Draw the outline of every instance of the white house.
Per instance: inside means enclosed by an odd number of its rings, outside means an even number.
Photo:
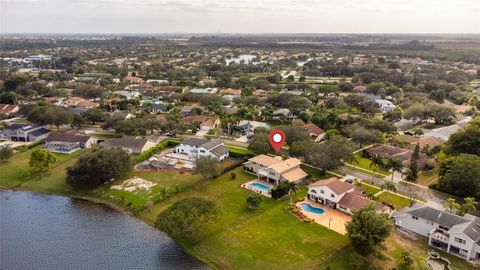
[[[315,182],[308,186],[308,199],[315,201],[321,204],[323,204],[351,215],[353,210],[362,208],[373,202],[362,193],[362,189],[352,184],[341,181],[337,177],[333,177],[328,179]],[[376,203],[376,209],[379,211],[388,211],[387,207],[380,204]]]
[[[267,182],[271,184],[277,185],[281,182],[289,181],[290,182],[300,182],[304,180],[309,175],[300,168],[301,162],[300,160],[295,158],[291,158],[284,160],[280,157],[273,157],[265,155],[260,155],[255,157],[251,158],[243,164],[245,170],[251,172],[256,173],[258,180],[262,180]]]
[[[193,88],[188,92],[192,93],[201,94],[214,94],[218,92],[218,88]]]
[[[429,245],[438,248],[467,260],[480,260],[480,218],[469,214],[462,217],[449,212],[422,205],[414,205],[413,207],[405,208],[398,212],[394,213],[395,225],[399,227],[416,233],[428,237],[429,241]]]
[[[0,137],[12,140],[13,141],[38,141],[46,138],[50,132],[50,131],[46,129],[44,125],[38,125],[12,123],[4,129],[0,131]]]
[[[196,138],[192,138],[184,140],[180,145],[175,147],[174,153],[184,155],[186,159],[195,160],[201,157],[209,156],[220,161],[222,161],[228,157],[229,153],[228,148],[226,148],[222,140],[208,140]]]

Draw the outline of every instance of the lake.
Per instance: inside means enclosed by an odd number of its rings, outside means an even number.
[[[101,205],[82,200],[20,191],[2,190],[0,194],[0,269],[34,269],[38,270],[49,269],[202,269],[209,269],[207,266],[185,253],[181,247],[165,234],[156,230],[139,220],[126,214]]]

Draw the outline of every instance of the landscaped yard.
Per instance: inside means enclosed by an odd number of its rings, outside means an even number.
[[[418,176],[417,183],[428,187],[429,185],[434,184],[438,182],[438,176],[433,169],[429,171],[427,171],[421,172]]]
[[[327,179],[332,177],[335,176],[329,173],[322,173],[319,169],[305,165],[306,164],[301,164],[300,166],[302,170],[304,170],[310,177],[309,179],[313,182],[320,180]]]
[[[187,251],[222,269],[253,269],[287,269],[296,269],[319,268],[338,251],[342,250],[349,243],[346,237],[317,224],[304,224],[293,215],[285,210],[285,201],[264,198],[258,209],[250,210],[247,206],[245,200],[251,192],[245,189],[239,188],[241,184],[255,177],[243,172],[241,168],[233,170],[237,175],[236,179],[230,180],[230,173],[225,174],[204,184],[196,184],[189,189],[155,205],[139,214],[153,224],[157,215],[178,200],[189,197],[201,197],[215,202],[221,209],[221,214],[218,220],[202,228],[190,238],[177,239]],[[301,197],[305,195],[305,190],[301,190],[296,196]]]
[[[64,194],[68,194],[73,192],[72,188],[66,183],[66,168],[74,163],[78,158],[88,150],[82,150],[69,154],[59,154],[55,153],[57,160],[49,172],[41,178],[37,176],[29,176],[28,173],[29,165],[28,165],[31,153],[42,146],[38,146],[23,152],[17,153],[9,160],[0,164],[0,186],[7,188],[18,188],[41,192],[48,192]]]
[[[107,199],[119,204],[124,207],[127,207],[135,211],[143,210],[149,204],[155,203],[182,191],[201,180],[201,176],[199,175],[173,173],[171,172],[156,172],[134,171],[129,171],[122,179],[103,186],[93,191],[94,195],[102,198]],[[131,191],[119,189],[112,189],[112,186],[119,187],[126,181],[136,177],[143,179],[155,185],[147,189],[141,188]]]
[[[362,156],[361,152],[357,152],[359,153],[355,153],[355,158],[357,162],[354,162],[349,165],[351,165],[357,167],[363,168],[362,172],[369,173],[371,174],[371,171],[373,171],[373,167],[370,167],[371,163],[371,160]],[[391,173],[387,171],[380,167],[377,167],[375,171],[376,176],[384,178],[383,177],[385,176],[390,174]]]
[[[375,194],[381,190],[380,188],[365,184],[365,183],[360,182],[360,185],[362,189],[363,189],[365,193],[370,194]]]
[[[399,196],[395,194],[385,192],[376,197],[377,200],[381,202],[385,202],[394,206],[396,210],[399,210],[405,207],[409,206],[409,200],[406,198]]]

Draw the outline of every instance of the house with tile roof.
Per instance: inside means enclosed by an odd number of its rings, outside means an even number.
[[[8,116],[15,113],[19,111],[19,106],[10,104],[0,104],[0,115],[6,115]]]
[[[195,160],[201,157],[208,156],[221,161],[225,160],[229,155],[229,150],[225,146],[222,140],[209,140],[197,138],[192,138],[184,140],[181,144],[175,147],[174,153],[178,155],[184,155],[186,159],[191,160]]]
[[[362,189],[352,184],[341,181],[337,177],[333,177],[328,179],[315,182],[308,186],[308,199],[309,199],[351,215],[353,210],[362,208],[373,202],[362,193]],[[375,203],[377,211],[385,212],[389,210],[388,207],[378,203]]]
[[[284,160],[280,157],[273,157],[262,154],[251,158],[246,162],[243,165],[245,171],[255,173],[257,176],[258,180],[264,181],[270,184],[277,185],[284,181],[299,183],[306,179],[308,176],[308,174],[300,168],[301,162],[300,160],[295,158],[291,158]]]
[[[184,116],[180,121],[180,123],[186,125],[194,123],[199,123],[200,130],[209,131],[209,130],[214,128],[218,125],[220,121],[216,118],[212,116],[194,115]]]
[[[405,208],[400,211],[393,214],[396,226],[423,236],[428,237],[428,241],[429,245],[470,261],[474,261],[480,264],[480,218],[469,214],[461,216],[442,210],[423,205],[417,204],[411,207]]]
[[[308,132],[309,136],[316,142],[318,142],[322,140],[325,136],[326,135],[325,131],[316,125],[312,123],[302,126],[302,130],[303,129]]]

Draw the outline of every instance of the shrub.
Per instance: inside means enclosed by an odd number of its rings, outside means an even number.
[[[304,217],[303,220],[303,222],[308,223],[310,223],[314,221],[312,219],[308,217]]]
[[[236,175],[237,176],[235,172],[231,172],[230,175],[230,179],[232,180],[236,179]]]
[[[279,199],[283,197],[288,194],[288,191],[287,182],[281,182],[277,187],[271,190],[271,194],[272,198],[277,199]]]

